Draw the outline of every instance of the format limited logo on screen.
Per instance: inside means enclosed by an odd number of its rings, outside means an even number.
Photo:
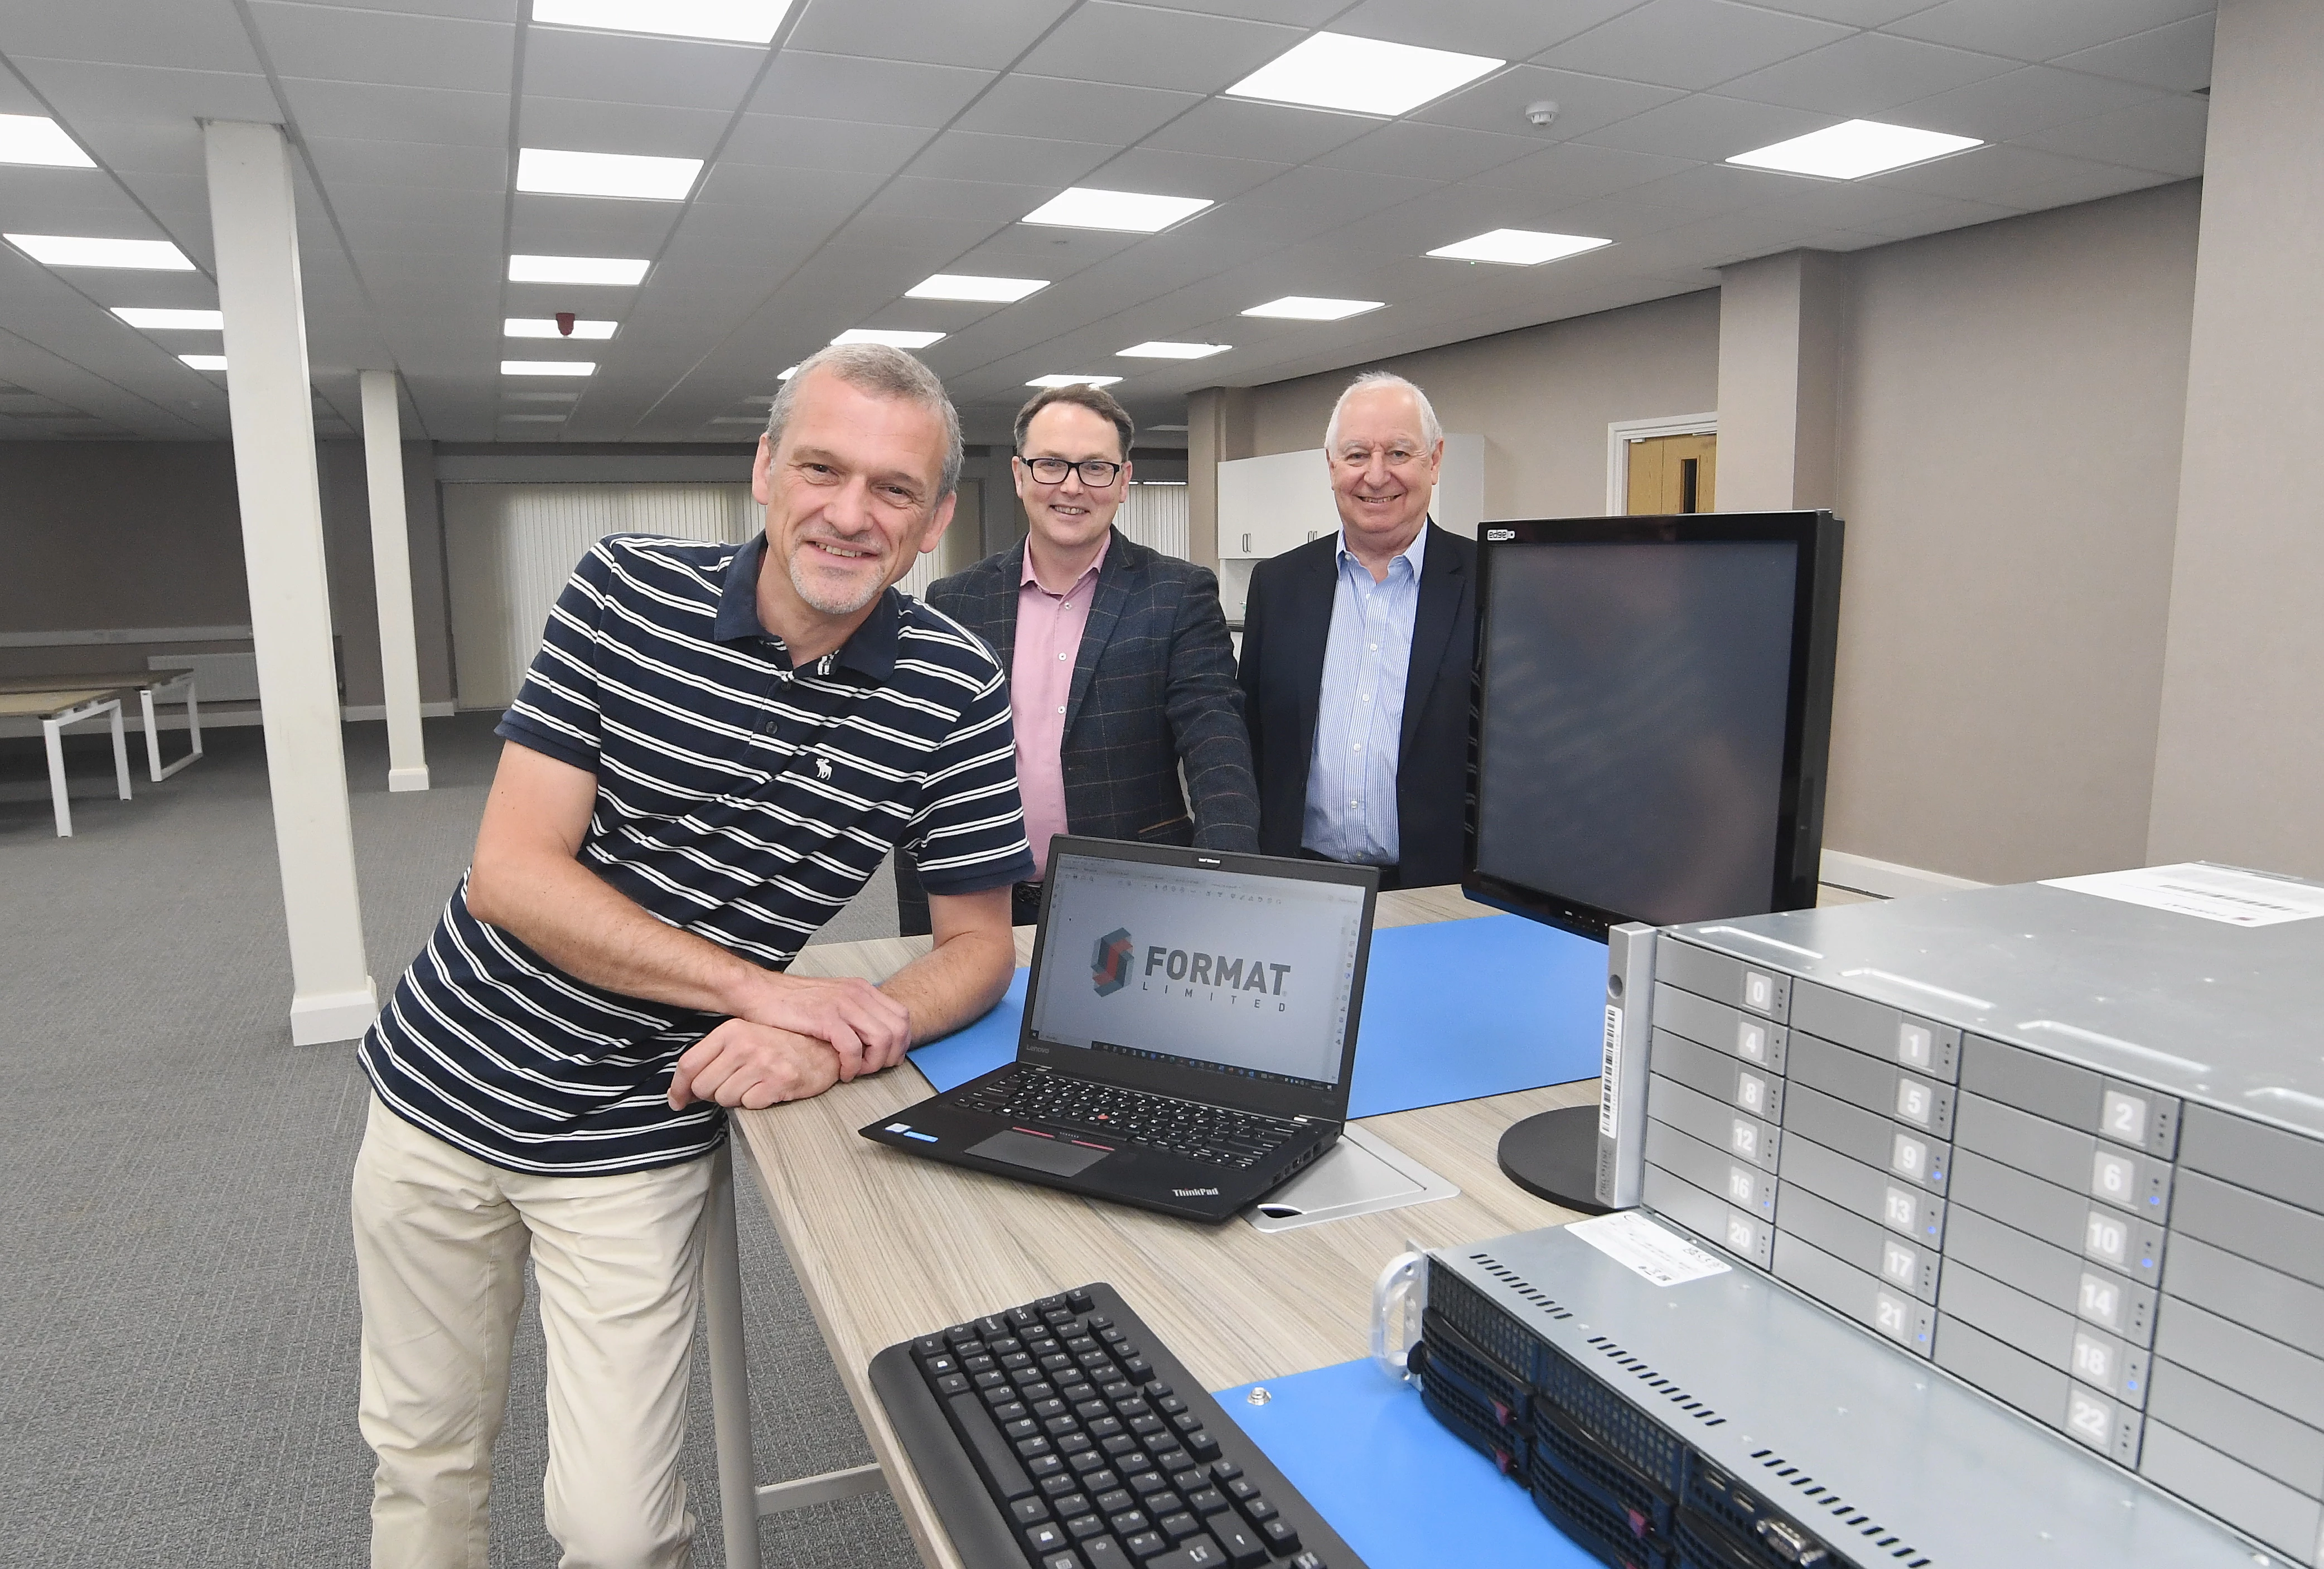
[[[1140,990],[1176,990],[1189,997],[1204,992],[1213,1001],[1223,991],[1227,1001],[1258,1006],[1264,996],[1281,998],[1292,965],[1155,945],[1146,950]],[[1092,959],[1093,988],[1099,996],[1110,996],[1128,987],[1137,961],[1135,941],[1127,928],[1119,928],[1096,940]],[[1278,1012],[1287,1005],[1278,1001]]]

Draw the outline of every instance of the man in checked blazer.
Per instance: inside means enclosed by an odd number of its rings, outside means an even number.
[[[1130,480],[1131,418],[1114,398],[1099,388],[1074,384],[1046,390],[1025,405],[1015,420],[1014,482],[1031,530],[1023,543],[930,585],[927,601],[985,639],[1010,674],[1019,777],[1034,865],[1046,868],[1050,838],[1059,832],[1250,852],[1258,849],[1259,809],[1232,648],[1213,572],[1130,541],[1111,527]],[[927,909],[913,865],[899,852],[895,864],[901,931],[908,936],[929,931]],[[1039,886],[1019,885],[1011,920],[1027,925],[1038,919]]]
[[[1240,675],[1261,796],[1261,850],[1379,867],[1383,889],[1455,883],[1462,877],[1476,603],[1477,545],[1431,522],[1428,513],[1444,446],[1440,425],[1425,392],[1405,379],[1378,371],[1359,377],[1342,395],[1326,428],[1327,469],[1342,525],[1337,532],[1259,564],[1248,592]]]

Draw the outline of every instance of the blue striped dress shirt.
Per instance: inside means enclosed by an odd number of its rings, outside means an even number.
[[[1302,846],[1332,860],[1392,867],[1400,859],[1397,775],[1402,719],[1427,528],[1425,522],[1408,547],[1390,562],[1385,580],[1375,583],[1369,569],[1348,550],[1342,529],[1334,554],[1337,576],[1305,805]]]

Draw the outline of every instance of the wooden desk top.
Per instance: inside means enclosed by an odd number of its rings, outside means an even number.
[[[136,691],[169,684],[189,674],[183,671],[117,671],[95,673],[84,672],[33,675],[0,675],[0,694],[49,693],[92,689],[109,692],[118,690]]]
[[[1455,1198],[1264,1235],[1238,1217],[1215,1228],[909,1157],[860,1137],[854,1130],[929,1093],[918,1072],[902,1068],[803,1102],[735,1115],[735,1127],[828,1346],[927,1565],[960,1566],[868,1380],[869,1359],[892,1343],[1096,1280],[1110,1280],[1211,1390],[1367,1355],[1370,1293],[1377,1273],[1408,1241],[1433,1247],[1565,1222],[1576,1214],[1523,1193],[1499,1172],[1495,1148],[1506,1126],[1537,1111],[1595,1101],[1596,1080],[1362,1120],[1364,1127],[1461,1187]],[[793,974],[886,976],[928,946],[921,937],[809,947],[792,968]],[[1381,895],[1378,927],[1490,914],[1448,886]],[[1017,930],[1019,964],[1029,960],[1033,930]]]
[[[30,692],[9,692],[0,689],[0,717],[18,718],[26,717],[47,719],[94,700],[119,696],[125,689],[119,686],[95,686],[79,689],[55,689],[45,686]]]

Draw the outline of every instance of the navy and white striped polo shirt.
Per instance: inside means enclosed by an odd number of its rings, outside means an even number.
[[[1019,807],[1005,674],[989,648],[947,617],[890,589],[841,649],[799,672],[759,621],[754,601],[765,537],[741,546],[609,536],[585,555],[552,610],[540,649],[498,734],[596,775],[596,804],[578,858],[654,916],[778,971],[864,884],[896,844],[917,847],[923,881],[937,895],[977,892],[1034,876]],[[379,1096],[404,1119],[498,1167],[558,1175],[603,1174],[674,1164],[712,1150],[725,1130],[723,1112],[699,1103],[674,1112],[665,1099],[677,1057],[721,1021],[716,1016],[623,996],[576,980],[467,910],[465,876],[433,933],[362,1044],[361,1056]]]

